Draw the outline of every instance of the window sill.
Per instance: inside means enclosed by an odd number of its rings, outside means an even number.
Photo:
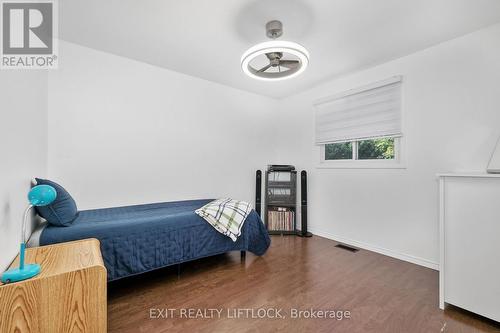
[[[318,169],[405,169],[407,168],[405,164],[397,162],[391,163],[386,163],[378,161],[359,161],[355,162],[349,161],[350,162],[334,161],[330,162],[321,162],[315,167]]]

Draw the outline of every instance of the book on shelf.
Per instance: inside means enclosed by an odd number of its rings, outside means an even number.
[[[273,231],[294,231],[295,227],[295,212],[289,208],[283,207],[274,207],[268,210],[268,230]]]
[[[291,189],[287,188],[270,188],[268,189],[268,193],[269,195],[280,196],[278,195],[285,196],[290,196],[292,192]]]

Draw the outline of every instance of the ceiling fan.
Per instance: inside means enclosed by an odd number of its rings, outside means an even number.
[[[298,75],[306,69],[309,61],[309,54],[305,48],[299,44],[293,42],[276,40],[283,34],[282,22],[275,20],[266,23],[266,35],[273,40],[255,45],[244,53],[241,59],[242,70],[251,77],[256,79],[272,81],[287,79]]]
[[[265,66],[258,70],[256,71],[259,73],[264,72],[272,67],[277,67],[279,72],[281,72],[281,67],[284,67],[289,69],[293,69],[299,66],[300,62],[299,60],[290,60],[282,59],[283,57],[283,52],[271,52],[269,53],[265,53],[265,54],[269,60],[269,64]]]

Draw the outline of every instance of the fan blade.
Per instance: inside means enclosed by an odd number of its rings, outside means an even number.
[[[298,66],[299,62],[298,60],[282,60],[278,63],[282,66],[286,67],[290,69],[294,68]]]
[[[268,65],[256,71],[259,73],[264,72],[271,67],[271,64],[268,64]]]

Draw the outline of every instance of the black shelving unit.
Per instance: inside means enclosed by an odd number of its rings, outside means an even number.
[[[296,203],[297,193],[297,172],[293,166],[268,166],[265,178],[265,208],[264,221],[269,234],[274,235],[297,235],[296,223],[297,215],[297,207]]]

